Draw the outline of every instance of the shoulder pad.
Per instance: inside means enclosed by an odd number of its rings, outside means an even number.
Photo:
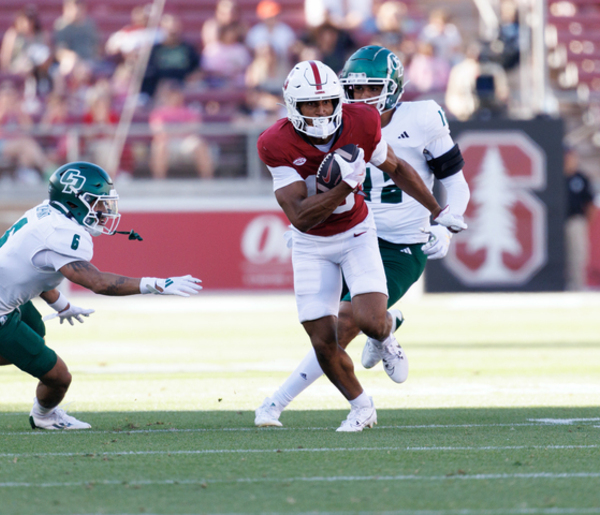
[[[46,239],[46,246],[48,249],[63,255],[75,257],[83,261],[91,261],[93,254],[93,248],[92,237],[84,228],[84,227],[74,223],[57,225],[52,232],[50,232]]]
[[[413,102],[415,108],[418,108],[413,118],[418,126],[423,135],[425,141],[429,142],[437,139],[450,133],[448,122],[445,114],[442,108],[434,100],[427,100],[425,101]]]

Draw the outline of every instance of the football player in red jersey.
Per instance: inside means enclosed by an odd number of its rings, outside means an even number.
[[[350,402],[351,411],[337,431],[359,431],[376,423],[377,417],[373,401],[365,392],[355,376],[352,361],[337,341],[337,320],[342,283],[342,273],[350,291],[355,322],[366,335],[387,346],[396,344],[392,330],[392,318],[387,312],[387,287],[373,218],[359,190],[366,173],[366,162],[371,162],[389,175],[397,186],[428,208],[436,222],[457,233],[466,228],[465,222],[450,214],[448,207],[442,209],[416,172],[408,163],[398,158],[381,137],[381,124],[379,112],[368,104],[342,104],[343,91],[338,78],[330,68],[318,61],[304,61],[294,67],[285,81],[283,94],[288,116],[278,121],[261,135],[257,145],[260,158],[267,166],[273,177],[275,197],[292,224],[292,258],[294,273],[294,287],[300,321],[308,334],[323,372]],[[350,164],[337,154],[334,158],[340,166],[342,181],[330,190],[316,195],[316,173],[324,155],[348,144],[354,144],[361,148],[361,157]]]

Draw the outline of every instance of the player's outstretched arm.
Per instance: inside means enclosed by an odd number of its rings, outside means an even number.
[[[181,277],[174,277],[165,279],[157,278],[133,278],[101,271],[89,262],[83,261],[76,261],[61,267],[60,272],[69,280],[99,294],[113,296],[120,296],[140,294],[154,294],[187,296],[198,293],[202,288],[200,280],[189,275]]]
[[[120,296],[140,294],[140,278],[132,278],[101,271],[92,264],[85,261],[74,261],[60,268],[62,275],[74,283],[84,287],[98,294],[113,296]]]
[[[302,232],[305,232],[324,220],[336,209],[353,190],[347,182],[343,181],[332,189],[322,194],[308,196],[306,185],[305,181],[296,181],[289,185],[275,191],[276,198],[292,225]]]
[[[433,195],[414,168],[407,162],[397,157],[388,144],[388,152],[386,161],[378,167],[388,174],[397,186],[420,203],[430,211],[435,222],[448,228],[451,232],[456,233],[466,230],[467,226],[461,218],[454,215],[450,212],[449,206],[441,207]]]

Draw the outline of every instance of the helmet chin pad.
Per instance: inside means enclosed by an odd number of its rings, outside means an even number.
[[[332,121],[330,117],[326,117],[322,118],[311,118],[313,125],[305,124],[305,133],[309,136],[323,139],[335,133],[337,129],[336,124]]]

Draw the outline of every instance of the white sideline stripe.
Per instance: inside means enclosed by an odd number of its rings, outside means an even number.
[[[157,433],[214,432],[230,431],[235,432],[258,431],[330,431],[336,429],[336,427],[299,427],[295,428],[285,427],[274,428],[270,427],[259,428],[255,427],[244,427],[240,428],[202,428],[174,429],[127,429],[111,431],[91,431],[87,430],[77,431],[35,431],[7,432],[0,432],[0,436],[19,436],[68,434],[72,435],[76,434],[80,435],[89,434],[134,434]],[[416,425],[376,426],[375,430],[390,429],[401,429],[405,430],[418,429],[440,429],[502,427],[549,427],[553,424],[545,423],[503,423],[499,424],[446,424]]]
[[[71,457],[118,456],[157,455],[192,455],[215,454],[274,453],[315,452],[362,452],[385,451],[412,452],[435,451],[494,451],[534,449],[553,450],[597,449],[600,445],[547,445],[493,446],[472,447],[468,446],[412,447],[372,447],[350,448],[298,448],[276,449],[215,449],[160,451],[115,451],[94,453],[90,452],[63,452],[21,453],[0,453],[0,457],[16,458],[33,457]]]
[[[360,515],[576,515],[599,514],[600,508],[576,508],[566,507],[564,508],[527,508],[505,509],[461,509],[439,510],[405,510],[383,511],[372,512],[368,511],[359,511]],[[254,514],[250,513],[232,513],[222,513],[217,515],[279,515],[279,512],[262,512]],[[343,511],[330,512],[324,511],[319,511],[319,515],[356,515],[356,511],[347,512]],[[315,515],[315,512],[293,512],[292,515]],[[120,514],[105,514],[108,515],[140,515],[136,514],[118,513]],[[97,513],[92,514],[79,514],[82,515],[97,515]],[[160,515],[158,514],[148,513],[147,515]],[[181,514],[184,515],[193,515],[191,514]]]
[[[279,483],[302,482],[315,482],[382,481],[444,481],[458,479],[465,481],[470,480],[495,480],[518,479],[587,479],[600,477],[600,472],[561,473],[539,472],[537,473],[493,474],[420,476],[415,475],[375,476],[335,476],[327,477],[321,476],[281,478],[242,478],[227,480],[190,480],[186,479],[144,480],[125,481],[113,480],[99,480],[72,482],[48,482],[42,483],[20,482],[8,482],[0,483],[0,488],[14,488],[25,487],[46,488],[83,486],[92,484],[96,486],[128,485],[141,486],[170,485],[189,485],[247,483]]]

